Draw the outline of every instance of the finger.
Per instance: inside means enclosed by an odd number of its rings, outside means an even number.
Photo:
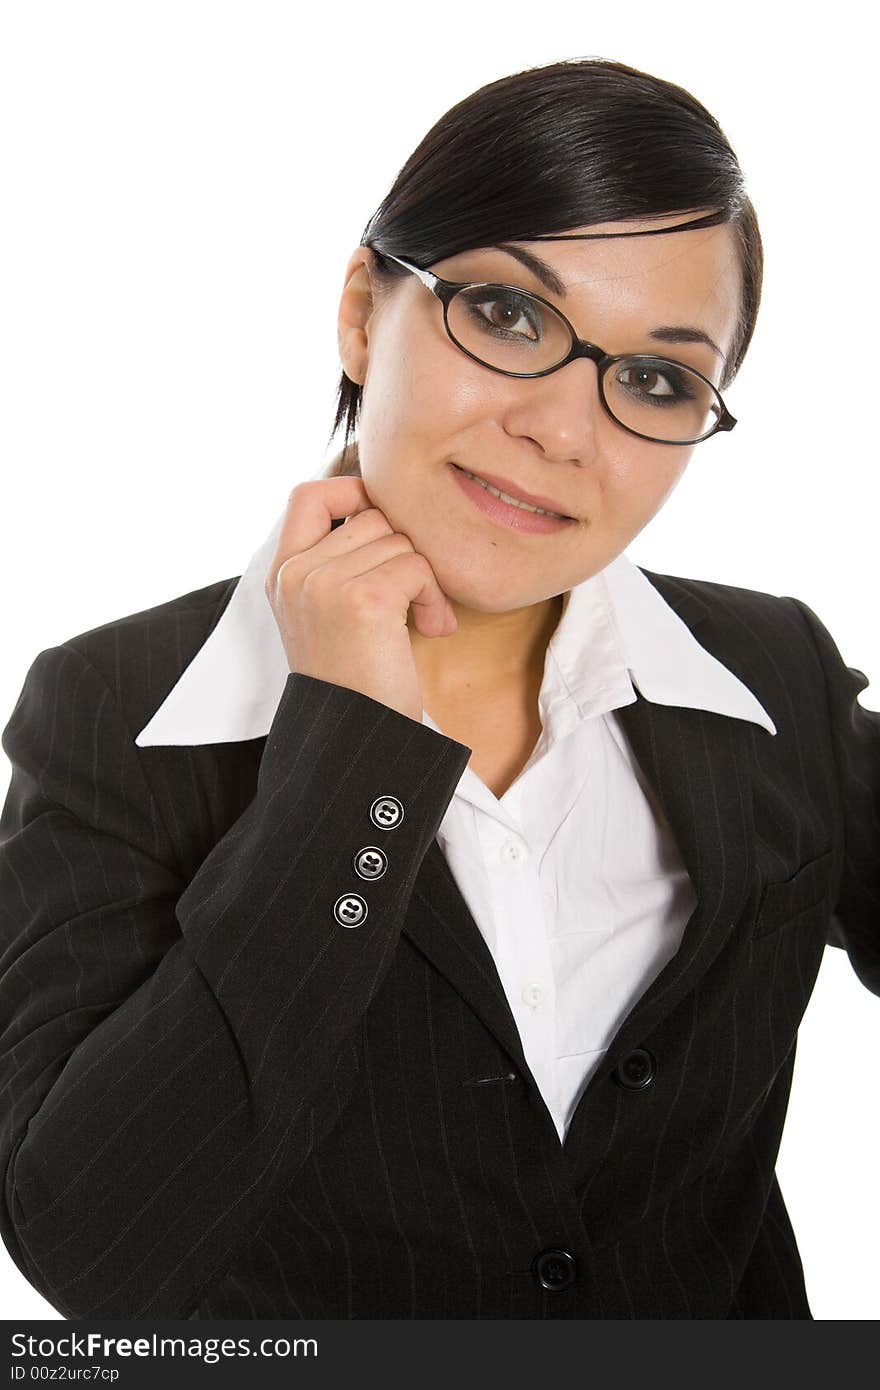
[[[379,567],[389,584],[390,591],[400,596],[400,616],[405,623],[411,605],[415,625],[424,636],[438,636],[451,632],[450,619],[455,622],[451,607],[430,566],[422,555],[410,549],[388,557]],[[386,538],[381,538],[353,554],[361,556],[375,549],[374,553],[379,554]],[[393,535],[386,540],[394,540]]]
[[[275,552],[266,576],[265,584],[268,591],[274,592],[277,582],[278,572],[286,560],[310,548],[330,533],[333,519],[347,517],[371,508],[373,504],[360,477],[346,475],[328,479],[312,480],[296,485],[290,495]]]

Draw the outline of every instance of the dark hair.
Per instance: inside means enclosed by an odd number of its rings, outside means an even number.
[[[729,223],[734,231],[742,282],[739,322],[720,388],[728,386],[741,365],[754,330],[761,294],[763,251],[757,221],[735,153],[716,119],[684,88],[610,59],[584,58],[528,68],[485,85],[451,108],[424,136],[367,225],[359,243],[375,250],[375,282],[386,288],[408,272],[381,257],[383,250],[427,266],[468,249],[505,241],[528,241],[603,222],[645,220],[711,210],[702,225]],[[331,439],[345,420],[344,445],[323,476],[359,472],[356,442],[352,445],[363,389],[342,372]]]

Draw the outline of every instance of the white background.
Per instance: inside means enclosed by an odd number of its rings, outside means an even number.
[[[863,31],[870,7],[843,3],[822,11],[794,5],[727,7],[635,0],[617,6],[481,4],[333,6],[188,0],[65,4],[29,0],[0,10],[0,329],[3,648],[0,721],[5,724],[36,652],[95,626],[241,572],[299,479],[315,476],[342,441],[327,446],[337,378],[336,315],[345,264],[369,217],[413,148],[446,109],[485,83],[523,68],[572,57],[614,58],[685,86],[714,113],[737,152],[758,212],[766,253],[764,296],[755,338],[739,377],[726,394],[738,428],[696,448],[686,475],[664,509],[626,552],[645,568],[803,598],[824,620],[847,662],[875,678],[861,703],[880,708],[880,635],[873,582],[876,517],[876,229],[872,216],[876,147],[874,48]],[[845,952],[828,948],[800,1034],[794,1084],[777,1171],[800,1247],[816,1319],[875,1319],[880,1315],[878,1063],[880,1004],[857,980]],[[6,1319],[59,1317],[0,1248],[0,1302]],[[9,760],[1,757],[0,792],[8,784]]]

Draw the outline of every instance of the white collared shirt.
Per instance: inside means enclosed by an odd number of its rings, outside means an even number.
[[[539,700],[542,731],[526,766],[499,800],[467,765],[437,832],[439,846],[496,964],[534,1078],[563,1142],[576,1104],[625,1015],[676,951],[697,898],[675,843],[614,712],[642,696],[656,703],[697,708],[752,721],[775,734],[773,721],[746,685],[705,649],[645,576],[624,554],[565,594],[560,619],[548,645]],[[267,735],[290,672],[280,634],[263,588],[286,512],[286,507],[242,574],[222,617],[167,697],[136,738],[136,745],[190,745],[251,739]],[[444,730],[424,711],[422,722],[442,734]]]

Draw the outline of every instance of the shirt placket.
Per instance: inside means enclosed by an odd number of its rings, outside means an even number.
[[[539,857],[521,827],[517,795],[511,787],[505,799],[504,819],[486,815],[478,816],[478,830],[495,923],[496,964],[520,1037],[525,1055],[537,1085],[551,1111],[555,1111],[557,1083],[555,1057],[555,1036],[556,994],[546,920],[547,905],[539,874]]]

